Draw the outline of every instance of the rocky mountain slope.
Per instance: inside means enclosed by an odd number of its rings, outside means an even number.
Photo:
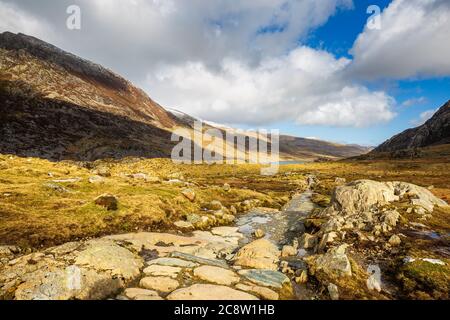
[[[101,66],[73,55],[45,42],[30,36],[6,32],[0,35],[0,120],[0,153],[39,157],[54,160],[94,160],[104,158],[120,158],[131,156],[151,158],[158,157],[169,157],[174,144],[170,139],[172,131],[176,128],[182,127],[193,133],[192,123],[195,118],[178,112],[168,111],[156,103],[145,93],[120,76]],[[284,136],[280,138],[280,151],[284,159],[312,160],[319,157],[338,158],[353,156],[366,153],[368,149],[355,146],[345,146],[314,140]],[[229,129],[218,126],[219,130],[225,133]],[[218,127],[209,122],[207,128]]]
[[[401,150],[418,148],[446,144],[450,144],[450,101],[449,101],[439,109],[434,115],[434,116],[422,125],[416,128],[409,129],[393,137],[374,149],[373,153],[384,152],[393,152]]]

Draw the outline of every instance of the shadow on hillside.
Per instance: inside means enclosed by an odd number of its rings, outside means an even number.
[[[171,142],[171,133],[151,125],[130,119],[126,117],[98,111],[63,101],[48,99],[33,91],[29,86],[20,82],[0,81],[0,154],[11,154],[24,157],[36,157],[54,161],[68,160],[81,161],[91,161],[110,158],[117,159],[128,157],[159,158],[170,158],[172,149],[178,142]]]

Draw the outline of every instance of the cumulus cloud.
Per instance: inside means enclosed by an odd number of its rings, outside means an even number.
[[[381,30],[367,28],[360,34],[351,51],[354,56],[354,60],[351,70],[354,74],[367,79],[386,78],[400,79],[417,76],[421,77],[444,76],[450,75],[450,43],[449,39],[450,25],[450,1],[446,0],[394,0],[383,12],[381,16]]]
[[[391,120],[395,115],[392,109],[395,101],[383,92],[371,92],[365,87],[355,84],[341,76],[342,72],[351,61],[345,58],[337,59],[331,54],[306,47],[300,47],[281,57],[264,60],[257,67],[251,67],[235,60],[225,60],[218,71],[211,70],[201,63],[188,63],[177,66],[164,66],[154,73],[149,74],[147,87],[154,90],[156,99],[183,111],[190,112],[197,116],[215,121],[224,121],[232,123],[260,125],[280,121],[292,120],[300,124],[315,125],[354,126],[360,127]]]

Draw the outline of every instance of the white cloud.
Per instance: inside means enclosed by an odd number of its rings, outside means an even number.
[[[367,79],[386,78],[399,79],[418,76],[422,77],[443,76],[450,76],[450,43],[449,39],[450,25],[450,1],[446,0],[394,0],[383,12],[381,16],[381,30],[366,28],[356,41],[352,50],[354,61],[351,69],[354,74]]]
[[[316,125],[351,126],[361,127],[391,120],[395,115],[392,110],[393,100],[383,92],[371,92],[366,88],[341,77],[341,73],[351,61],[343,58],[337,59],[327,52],[314,50],[307,47],[300,47],[281,57],[264,60],[257,66],[251,67],[232,59],[224,60],[219,70],[209,69],[204,64],[190,62],[176,66],[163,66],[157,72],[149,74],[147,88],[155,93],[154,98],[163,103],[205,119],[230,123],[259,125],[281,121],[294,121],[301,124]]]
[[[401,106],[406,107],[411,107],[411,106],[423,104],[427,102],[427,101],[426,97],[422,97],[424,96],[421,97],[408,99],[403,102],[402,102]]]
[[[412,124],[416,126],[419,126],[423,124],[431,118],[438,110],[439,109],[430,109],[432,110],[427,110],[421,113],[419,117],[419,119],[412,120],[411,123]]]

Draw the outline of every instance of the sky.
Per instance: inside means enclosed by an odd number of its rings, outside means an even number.
[[[179,110],[206,120],[247,129],[279,129],[282,133],[339,142],[374,146],[405,129],[423,124],[442,105],[450,99],[450,1],[442,0],[199,0],[0,0],[0,31],[22,32],[39,38],[111,69],[145,90],[151,97],[163,106]],[[80,9],[81,30],[67,29],[67,7],[77,5]]]

